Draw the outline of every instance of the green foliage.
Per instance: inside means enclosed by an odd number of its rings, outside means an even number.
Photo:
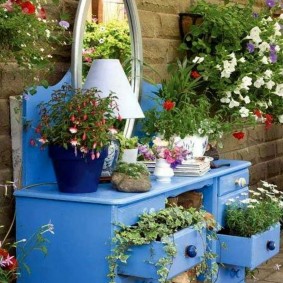
[[[272,226],[280,221],[283,215],[282,207],[283,193],[277,190],[275,185],[269,184],[263,181],[263,188],[259,188],[255,191],[251,191],[252,197],[241,201],[231,199],[227,205],[226,218],[226,224],[230,234],[245,237],[249,237],[258,233],[264,232]]]
[[[100,93],[97,89],[93,88],[87,90],[75,89],[65,84],[61,89],[54,91],[52,95],[51,100],[45,103],[41,103],[39,106],[41,118],[37,129],[41,136],[39,140],[42,144],[54,144],[66,148],[70,147],[79,148],[83,154],[95,149],[98,151],[109,144],[111,136],[111,130],[116,119],[114,111],[117,109],[116,100],[116,96],[111,92],[108,97],[103,98],[99,97]]]
[[[0,56],[0,62],[6,63],[9,62],[15,62],[26,70],[24,77],[32,82],[37,82],[38,78],[33,72],[39,70],[44,74],[51,70],[52,66],[51,62],[55,47],[59,45],[67,45],[70,41],[70,32],[59,25],[59,21],[48,19],[48,12],[42,9],[42,4],[39,0],[34,4],[28,1],[10,1],[0,0]],[[23,5],[29,3],[29,7],[28,12],[25,12]],[[46,14],[46,20],[44,15],[42,13]]]
[[[134,149],[138,147],[138,137],[136,136],[130,137],[128,138],[123,135],[123,133],[118,133],[116,136],[116,137],[119,141],[120,145],[120,147],[122,150],[127,149]]]
[[[196,71],[196,64],[191,63],[189,60],[185,59],[183,61],[177,60],[177,62],[169,65],[168,70],[168,79],[163,80],[161,86],[160,90],[156,92],[156,107],[151,109],[145,113],[146,118],[141,122],[143,126],[143,131],[149,136],[154,135],[158,133],[163,135],[164,139],[169,140],[174,134],[183,138],[187,135],[192,135],[209,136],[210,140],[217,140],[221,138],[224,132],[227,132],[230,128],[230,124],[221,119],[221,115],[213,113],[211,105],[204,92],[200,87],[201,78]],[[170,105],[168,109],[166,103]]]
[[[54,228],[53,224],[49,223],[40,227],[38,230],[27,239],[23,239],[13,244],[9,244],[0,246],[0,283],[9,283],[16,279],[22,272],[20,268],[23,267],[30,275],[31,271],[29,266],[25,263],[26,259],[30,254],[36,250],[44,254],[42,255],[47,255],[47,245],[50,241],[46,235],[48,233],[54,234]],[[17,257],[11,256],[10,252],[17,247]]]
[[[131,163],[119,162],[117,166],[116,167],[114,172],[117,172],[126,174],[126,175],[135,179],[141,178],[142,174],[143,175],[149,176],[149,172],[146,166],[142,163]]]
[[[124,65],[124,69],[128,70],[130,65],[131,65],[129,60],[131,57],[131,43],[130,38],[129,25],[127,21],[121,21],[113,20],[106,23],[101,23],[97,24],[95,21],[87,22],[83,42],[84,51],[83,54],[83,59],[84,63],[83,68],[83,75],[85,78],[87,74],[92,61],[95,59],[119,59],[122,65]]]
[[[202,210],[198,211],[193,208],[185,209],[182,207],[172,206],[167,208],[156,211],[152,211],[141,214],[137,223],[133,226],[128,226],[121,224],[118,225],[120,229],[115,231],[115,236],[113,239],[114,247],[111,255],[108,256],[109,268],[109,274],[108,274],[111,283],[115,283],[115,271],[119,262],[126,263],[130,255],[129,252],[132,246],[148,244],[154,241],[161,241],[164,245],[165,257],[159,259],[156,265],[159,276],[159,282],[163,283],[168,282],[167,277],[169,272],[169,268],[176,254],[176,247],[173,241],[168,239],[170,236],[180,230],[189,227],[193,228],[200,232],[204,229],[206,229],[207,223],[206,212]],[[215,257],[215,255],[209,251],[207,251],[204,256],[204,262]],[[203,264],[199,270],[200,273],[208,273],[207,264]],[[215,227],[209,227],[212,229],[217,228]],[[205,244],[206,239],[203,239]]]

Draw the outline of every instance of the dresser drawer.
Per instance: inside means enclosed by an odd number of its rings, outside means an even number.
[[[246,199],[248,196],[248,191],[249,193],[248,187],[245,187],[245,188],[235,191],[229,194],[227,194],[218,198],[219,199],[218,202],[217,219],[216,219],[220,226],[221,225],[223,227],[225,226],[226,210],[226,205],[229,201],[230,199],[234,199],[238,201]]]
[[[126,225],[132,225],[136,223],[138,219],[138,216],[143,213],[152,210],[159,210],[165,208],[165,198],[162,196],[158,196],[156,197],[141,201],[128,205],[120,207],[115,211],[115,222],[122,223]]]
[[[243,283],[245,278],[245,268],[243,267],[231,265],[227,265],[221,264],[218,267],[218,272],[216,281],[212,281],[215,283],[240,283],[242,282]]]
[[[221,196],[229,193],[235,190],[238,190],[248,185],[249,183],[249,172],[246,168],[246,170],[242,170],[225,176],[219,178],[218,195],[219,196]]]
[[[176,245],[177,253],[173,260],[172,265],[168,266],[169,271],[168,280],[183,272],[193,267],[201,262],[206,248],[206,232],[205,228],[201,233],[189,227],[177,232],[171,236],[171,241]],[[167,256],[164,250],[164,243],[157,241],[155,241],[147,245],[135,246],[129,248],[129,257],[126,264],[120,263],[118,267],[118,274],[122,275],[126,275],[144,278],[158,279],[160,277],[157,273],[158,269],[155,265],[159,259]],[[186,251],[189,246],[196,248],[196,254],[187,255]]]
[[[227,264],[231,264],[246,267],[253,269],[255,268],[275,255],[279,252],[280,244],[280,225],[278,224],[266,231],[262,233],[254,235],[248,238],[228,235],[223,235],[219,234],[217,244],[217,253],[218,255],[217,262]]]

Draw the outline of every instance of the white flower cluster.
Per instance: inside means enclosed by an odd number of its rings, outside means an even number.
[[[254,205],[257,204],[266,199],[268,199],[272,201],[278,203],[283,209],[283,192],[278,190],[276,185],[272,184],[269,183],[265,181],[261,181],[262,183],[262,187],[259,187],[255,190],[250,190],[249,192],[251,196],[249,197],[248,198],[248,193],[242,193],[238,196],[234,198],[230,198],[226,203],[228,206],[233,204],[234,203],[239,203],[245,205],[249,208],[254,208]]]

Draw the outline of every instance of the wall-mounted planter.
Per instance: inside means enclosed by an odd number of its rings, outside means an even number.
[[[177,246],[177,253],[173,260],[173,264],[167,268],[171,269],[167,278],[170,279],[200,263],[204,254],[206,247],[205,240],[206,242],[206,231],[199,232],[191,228],[187,228],[173,234],[171,237],[172,242]],[[155,266],[159,259],[166,256],[164,249],[164,243],[156,241],[147,245],[135,246],[130,249],[130,256],[127,261],[127,264],[119,264],[118,269],[118,274],[146,278],[158,279],[159,277],[157,273],[158,267]]]
[[[217,253],[218,255],[217,262],[221,263],[228,264],[236,265],[246,267],[253,269],[255,268],[275,255],[279,252],[280,242],[280,225],[279,223],[273,226],[268,230],[262,233],[254,235],[249,238],[226,235],[219,234],[217,244]]]

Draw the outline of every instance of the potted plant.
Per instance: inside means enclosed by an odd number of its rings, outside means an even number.
[[[179,273],[182,269],[184,271],[196,265],[199,267],[198,273],[204,273],[209,278],[207,266],[209,259],[216,258],[206,247],[206,240],[210,241],[213,237],[213,232],[217,225],[209,219],[209,225],[212,237],[206,237],[207,219],[207,215],[205,211],[192,208],[186,209],[176,206],[171,206],[157,211],[151,211],[141,214],[137,223],[132,226],[118,225],[120,229],[116,230],[113,240],[114,246],[112,254],[108,256],[110,283],[115,282],[116,270],[117,274],[134,276],[138,277],[155,279],[163,283],[176,275],[176,266]],[[189,247],[186,243],[190,243]]]
[[[159,90],[155,92],[156,98],[155,106],[147,111],[145,115],[146,117],[142,123],[142,128],[148,137],[158,134],[167,140],[173,137],[178,137],[182,139],[193,136],[198,137],[203,137],[200,141],[196,138],[191,140],[184,140],[184,144],[192,153],[192,157],[198,157],[203,155],[206,149],[208,139],[211,141],[215,140],[220,141],[224,132],[230,130],[230,125],[224,122],[221,115],[213,113],[210,101],[203,95],[200,83],[202,78],[200,74],[196,69],[197,64],[185,58],[182,61],[177,59],[177,62],[170,64],[168,68],[168,78],[162,81]],[[196,148],[199,144],[200,149]]]
[[[226,209],[226,225],[224,230],[218,234],[219,240],[217,244],[219,257],[218,262],[235,265],[244,266],[254,269],[258,265],[267,260],[279,252],[280,243],[280,226],[279,222],[283,215],[282,207],[283,193],[277,190],[276,186],[263,181],[262,186],[253,191],[250,191],[252,197],[241,200],[235,199],[229,199]]]
[[[40,114],[40,120],[36,130],[40,136],[38,140],[43,147],[48,145],[49,154],[52,159],[59,188],[62,192],[70,192],[75,193],[96,191],[101,173],[104,160],[107,155],[107,147],[110,142],[113,129],[113,125],[117,119],[116,114],[117,106],[115,94],[111,93],[106,98],[100,98],[98,89],[93,88],[85,90],[79,89],[75,89],[65,84],[62,88],[53,92],[50,101],[39,104]]]
[[[185,41],[190,45],[181,44],[191,55],[190,60],[196,63],[196,69],[202,78],[201,85],[204,90],[203,94],[210,103],[214,112],[221,115],[224,120],[233,124],[232,131],[234,137],[241,140],[244,136],[243,127],[249,125],[253,125],[257,122],[264,123],[267,129],[275,122],[282,123],[282,94],[281,69],[283,43],[281,29],[283,19],[282,15],[276,18],[272,14],[280,7],[280,3],[275,1],[266,1],[267,6],[256,12],[252,9],[255,1],[248,1],[244,4],[231,3],[225,0],[223,4],[214,4],[207,1],[201,0],[190,8],[190,12],[198,14],[203,17],[201,24],[192,25],[189,31],[185,36]]]
[[[120,160],[123,162],[131,163],[135,163],[137,161],[138,151],[138,138],[137,136],[129,137],[129,138],[124,136],[123,133],[118,133],[116,136],[120,144]]]
[[[151,186],[150,178],[149,177],[150,173],[145,165],[141,163],[133,163],[119,162],[112,175],[111,181],[113,185],[118,191],[129,192],[145,192],[149,190]]]
[[[174,174],[173,168],[177,168],[177,165],[181,164],[183,160],[186,160],[189,153],[189,151],[182,146],[178,145],[172,139],[169,141],[163,140],[158,137],[155,137],[152,142],[153,144],[151,148],[147,145],[139,145],[139,153],[143,160],[148,161],[155,161],[155,165],[153,173],[156,177],[158,181],[167,183],[171,181],[171,178]]]

